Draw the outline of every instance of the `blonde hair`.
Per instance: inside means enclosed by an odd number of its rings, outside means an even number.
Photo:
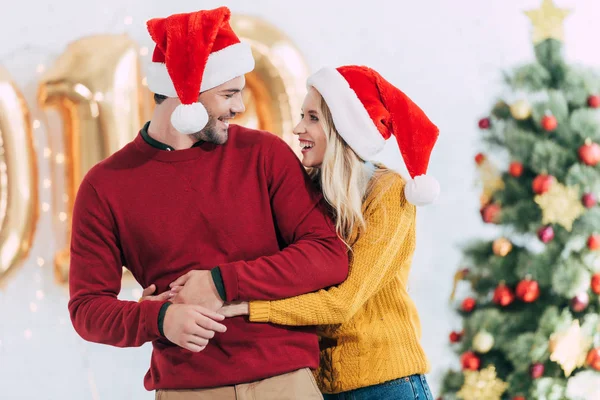
[[[325,101],[320,95],[320,107],[322,115],[320,121],[326,134],[327,144],[323,161],[320,168],[313,168],[309,170],[310,176],[315,180],[322,190],[325,199],[330,206],[335,220],[336,231],[347,246],[351,247],[359,235],[367,228],[363,214],[363,202],[369,192],[371,172],[364,162],[344,140],[336,130],[331,112]],[[389,171],[383,165],[377,165],[377,172]]]

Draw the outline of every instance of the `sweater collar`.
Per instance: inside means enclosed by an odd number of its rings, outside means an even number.
[[[187,149],[176,150],[172,147],[161,142],[151,137],[148,133],[148,128],[151,122],[147,122],[141,130],[134,140],[134,147],[147,157],[158,161],[167,162],[175,162],[193,160],[198,158],[205,152],[214,150],[218,145],[203,141],[198,141],[191,147]],[[229,130],[230,134],[232,130],[230,126]]]
[[[151,137],[148,132],[149,125],[151,124],[149,120],[143,127],[140,132],[141,137],[143,138],[145,142],[154,147],[158,149],[169,151],[175,151],[174,148]],[[204,141],[197,141],[190,147],[197,147],[201,146]]]

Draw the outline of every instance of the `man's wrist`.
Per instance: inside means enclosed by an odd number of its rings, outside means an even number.
[[[221,299],[221,300],[226,301],[226,294],[225,287],[220,268],[218,267],[214,267],[216,268],[211,269],[211,274],[214,284]]]

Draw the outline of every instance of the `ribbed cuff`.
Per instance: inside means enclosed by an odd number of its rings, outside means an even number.
[[[221,271],[219,267],[214,267],[216,268],[211,269],[211,275],[219,295],[223,301],[227,300],[225,287],[222,276]]]
[[[260,322],[265,323],[269,322],[270,310],[270,301],[251,301],[249,304],[249,318],[251,322]]]
[[[143,323],[148,338],[144,341],[152,341],[157,339],[161,336],[157,322],[159,313],[160,313],[161,303],[156,301],[143,301],[139,303],[141,315],[143,319]]]
[[[164,337],[164,331],[163,329],[164,321],[168,307],[173,303],[170,302],[165,302],[161,307],[159,311],[158,318],[158,329],[161,336]]]
[[[235,266],[240,263],[234,262],[218,266],[219,268],[224,286],[225,290],[226,298],[225,302],[231,302],[241,300],[249,300],[245,299],[239,298],[239,284],[237,271]]]

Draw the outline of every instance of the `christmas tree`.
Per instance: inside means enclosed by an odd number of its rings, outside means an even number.
[[[487,117],[480,120],[479,125],[487,150],[475,158],[483,183],[480,213],[485,223],[498,225],[498,236],[491,239],[473,241],[464,248],[465,263],[457,274],[457,279],[470,283],[471,296],[456,299],[459,311],[464,318],[462,331],[450,333],[450,340],[460,356],[462,371],[451,371],[444,377],[441,399],[486,400],[600,400],[600,208],[597,204],[600,186],[600,73],[567,64],[563,54],[563,22],[570,11],[556,7],[551,0],[544,0],[540,8],[525,12],[532,22],[535,62],[516,68],[504,76],[512,97],[498,100]],[[503,161],[507,167],[495,169],[497,161]],[[493,163],[490,159],[491,154],[500,159]]]

